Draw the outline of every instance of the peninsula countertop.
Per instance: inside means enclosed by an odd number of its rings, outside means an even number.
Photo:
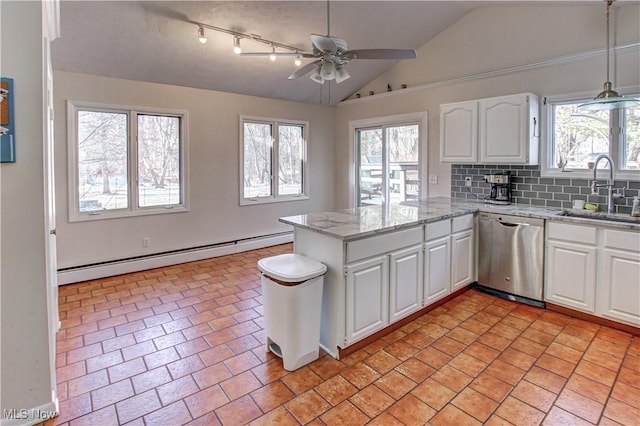
[[[551,219],[582,224],[599,225],[632,230],[640,230],[640,218],[631,218],[627,215],[608,215],[600,213],[594,213],[587,217],[562,216],[567,209],[547,208],[515,204],[507,205],[493,205],[478,201],[438,197],[400,204],[388,204],[345,209],[332,212],[323,212],[283,217],[278,220],[284,223],[344,240],[352,240],[412,227],[476,212],[484,212],[545,219]],[[625,222],[620,221],[624,216]]]

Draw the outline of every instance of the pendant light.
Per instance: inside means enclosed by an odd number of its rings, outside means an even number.
[[[578,106],[578,109],[584,111],[591,111],[608,110],[638,106],[640,106],[640,100],[632,98],[628,98],[621,96],[615,91],[609,78],[610,68],[610,41],[609,43],[610,33],[609,25],[610,17],[610,10],[613,0],[605,0],[606,4],[606,60],[606,76],[607,80],[604,84],[603,90],[591,101],[585,103]]]

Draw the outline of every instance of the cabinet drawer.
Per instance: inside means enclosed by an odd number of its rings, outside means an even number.
[[[560,223],[549,221],[547,225],[547,238],[562,240],[573,242],[596,245],[597,239],[597,228],[586,226]]]
[[[364,259],[414,245],[419,244],[423,241],[423,226],[402,230],[386,234],[362,239],[346,243],[346,262],[349,263],[355,261]]]
[[[640,232],[623,231],[608,229],[604,229],[604,243],[605,247],[632,251],[635,252],[640,252]]]
[[[454,233],[465,230],[473,228],[474,218],[474,214],[467,214],[467,215],[456,217],[452,219],[452,233]]]
[[[448,220],[444,220],[427,224],[425,230],[425,240],[430,241],[442,237],[450,235],[451,231],[451,220],[447,219]]]

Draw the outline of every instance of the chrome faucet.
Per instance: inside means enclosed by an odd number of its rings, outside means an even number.
[[[619,192],[613,193],[614,181],[614,169],[615,167],[613,161],[609,155],[605,154],[600,154],[594,159],[593,174],[593,179],[591,185],[592,195],[598,195],[598,191],[597,188],[602,187],[607,187],[608,191],[607,198],[607,213],[614,213],[614,198],[619,198],[624,196],[624,188],[622,188],[623,192],[621,195]],[[607,184],[597,184],[597,166],[601,159],[606,159],[609,163],[610,168],[609,173],[609,180]]]

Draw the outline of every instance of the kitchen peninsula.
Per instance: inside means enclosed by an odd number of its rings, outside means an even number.
[[[562,210],[540,208],[520,205],[498,206],[441,197],[404,205],[383,205],[284,217],[279,220],[294,227],[294,252],[322,261],[328,268],[325,280],[322,307],[321,347],[336,358],[360,346],[369,337],[413,315],[418,315],[454,294],[462,291],[477,279],[476,256],[475,213],[480,211],[539,218],[587,226],[604,223],[623,232],[632,231],[634,239],[640,237],[640,221],[624,222],[564,216]],[[640,268],[640,259],[634,267]]]

